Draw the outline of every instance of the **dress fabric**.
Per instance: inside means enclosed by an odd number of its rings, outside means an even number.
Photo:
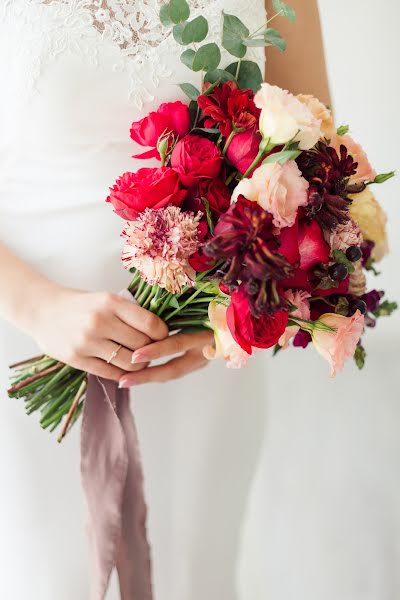
[[[0,239],[40,271],[64,285],[91,290],[121,290],[130,278],[120,264],[122,222],[104,202],[109,187],[122,172],[145,166],[130,157],[139,151],[129,138],[129,125],[165,101],[184,99],[177,84],[187,80],[198,84],[197,77],[179,62],[180,49],[158,22],[159,0],[1,0],[0,15]],[[248,502],[264,432],[265,414],[265,357],[259,356],[243,371],[227,370],[223,364],[215,364],[182,380],[158,386],[152,385],[135,389],[131,399],[140,438],[149,513],[148,530],[152,548],[155,600],[248,600],[245,570],[240,568],[246,549],[242,542],[248,514]],[[79,477],[79,440],[77,428],[61,446],[37,425],[36,417],[27,417],[20,403],[6,398],[7,364],[39,352],[33,341],[3,321],[0,325],[0,483],[0,536],[1,596],[10,600],[87,600],[88,579],[85,515]],[[253,31],[265,22],[263,0],[254,0],[250,12],[242,0],[191,0],[192,16],[205,13],[210,23],[210,39],[218,35],[222,10],[240,16]],[[251,49],[252,56],[263,67],[263,49]],[[116,580],[110,585],[109,600],[118,600]],[[225,65],[234,60],[224,56]]]

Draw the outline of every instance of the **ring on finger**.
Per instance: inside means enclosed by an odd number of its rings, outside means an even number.
[[[113,351],[108,360],[107,361],[106,360],[107,364],[113,363],[112,362],[117,356],[122,347],[122,344],[119,344],[117,348]]]

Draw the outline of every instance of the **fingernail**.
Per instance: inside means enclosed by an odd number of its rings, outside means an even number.
[[[131,363],[134,364],[145,362],[146,362],[147,358],[146,360],[145,355],[139,352],[138,353],[134,352],[131,359]]]
[[[119,389],[124,389],[129,388],[137,384],[135,382],[131,380],[123,380],[119,382]]]

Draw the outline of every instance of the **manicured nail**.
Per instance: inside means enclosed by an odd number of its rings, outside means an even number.
[[[124,389],[129,388],[137,384],[135,382],[131,380],[123,380],[119,382],[119,389]]]
[[[131,359],[131,363],[134,364],[145,362],[148,360],[145,357],[145,355],[139,352],[134,352]]]

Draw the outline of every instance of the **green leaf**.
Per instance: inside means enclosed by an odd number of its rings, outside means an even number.
[[[203,41],[207,37],[209,29],[207,19],[203,16],[198,16],[198,17],[189,22],[185,24],[184,30],[182,34],[182,39],[185,44],[198,43]]]
[[[335,313],[340,315],[347,316],[348,316],[349,302],[346,297],[341,296],[343,297],[340,297],[336,305],[335,309]]]
[[[180,306],[178,300],[176,296],[172,296],[169,302],[169,307],[171,307],[175,309],[178,309]]]
[[[342,136],[346,135],[347,134],[349,130],[349,126],[347,125],[343,125],[337,128],[337,135]]]
[[[347,268],[349,273],[353,273],[355,270],[354,264],[350,261],[349,261],[344,252],[343,252],[339,250],[335,250],[331,253],[333,258],[336,263],[344,264]]]
[[[197,72],[202,70],[207,71],[212,71],[217,68],[220,62],[221,58],[221,53],[219,47],[214,43],[210,43],[202,46],[198,49],[195,55],[193,62],[192,69]]]
[[[180,83],[182,84],[178,84],[181,90],[187,95],[190,100],[197,101],[198,96],[200,95],[200,91],[193,85],[189,83]]]
[[[251,89],[256,92],[259,90],[263,81],[263,77],[262,73],[258,64],[252,61],[241,61],[240,65],[239,74],[237,80],[238,86],[242,89]],[[236,76],[238,66],[238,62],[235,62],[226,67],[226,70]]]
[[[290,21],[295,21],[296,17],[296,14],[293,8],[286,4],[281,0],[273,0],[273,6],[276,12],[287,18]]]
[[[265,47],[269,44],[262,38],[250,39],[251,38],[248,39],[243,41],[243,44],[247,47]]]
[[[247,51],[247,49],[243,42],[243,41],[249,37],[250,31],[239,18],[233,15],[224,14],[223,15],[223,24],[222,45],[229,53],[238,58],[243,58]]]
[[[278,30],[271,28],[267,28],[264,33],[264,40],[269,44],[278,48],[281,52],[285,51],[287,46],[286,41],[282,37]]]
[[[193,131],[199,131],[210,134],[215,135],[215,134],[219,134],[220,132],[218,128],[208,128],[200,127],[196,127],[191,130]]]
[[[354,359],[356,364],[359,369],[361,369],[364,367],[366,355],[366,352],[364,348],[361,344],[358,344],[355,351],[354,355]]]
[[[174,26],[173,29],[173,36],[176,42],[181,45],[188,45],[183,41],[182,37],[185,27],[185,23],[181,23],[179,24]]]
[[[186,65],[189,68],[193,70],[193,64],[196,53],[193,49],[187,49],[182,53],[180,58],[182,63]]]
[[[375,267],[374,264],[376,261],[371,256],[366,262],[364,266],[364,267],[367,271],[371,271],[375,276],[377,276],[381,274]]]
[[[168,28],[173,26],[173,23],[170,16],[170,4],[166,4],[161,7],[160,12],[159,14],[162,25]]]
[[[205,76],[205,82],[208,82],[214,84],[224,83],[230,80],[235,80],[235,76],[227,71],[220,69],[215,69],[207,72]],[[209,95],[209,88],[204,93]]]
[[[189,18],[190,14],[190,9],[188,4],[186,0],[170,0],[169,9],[169,15],[171,20],[174,24],[178,24],[184,22]]]
[[[385,182],[395,176],[395,171],[390,172],[381,174],[378,174],[372,182],[369,183],[371,183],[380,184]]]
[[[268,164],[277,163],[283,165],[290,160],[295,160],[302,152],[298,150],[282,150],[282,151],[271,154],[264,159],[263,164]]]
[[[281,346],[278,344],[276,344],[273,349],[273,356],[277,356],[276,355],[280,350],[282,350],[282,346]]]
[[[391,302],[387,300],[386,300],[381,303],[380,304],[377,309],[373,312],[374,316],[378,318],[382,316],[389,316],[398,308],[398,304],[395,302]]]
[[[214,225],[210,208],[209,202],[207,198],[203,197],[201,199],[205,207],[206,215],[206,217],[209,229],[212,235],[214,232]]]

